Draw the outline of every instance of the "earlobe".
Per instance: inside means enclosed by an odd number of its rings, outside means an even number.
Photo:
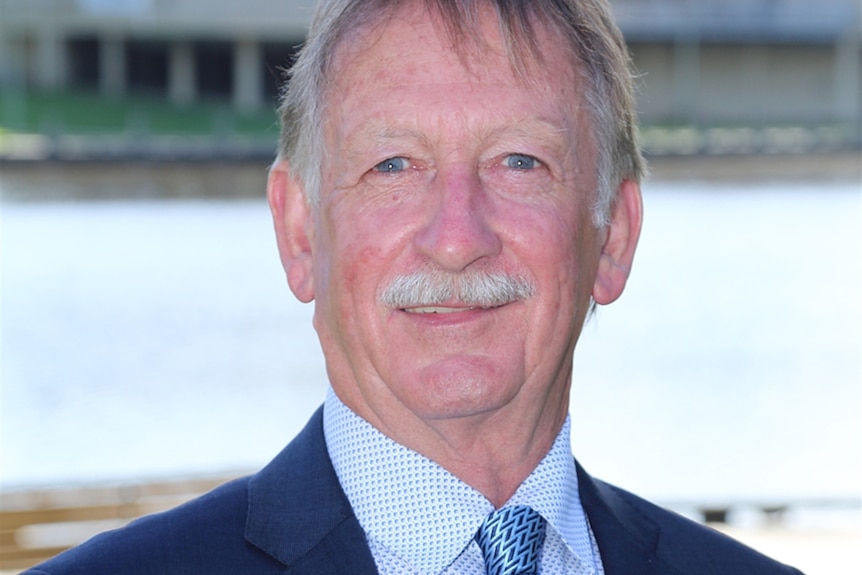
[[[606,237],[603,245],[593,289],[593,299],[600,304],[609,304],[616,300],[622,293],[629,275],[640,233],[643,214],[641,191],[638,182],[631,180],[624,180],[620,186],[611,214],[611,221],[606,230]]]
[[[267,196],[274,223],[279,254],[291,290],[300,301],[307,303],[314,299],[311,217],[302,184],[291,174],[287,162],[279,160],[270,169],[267,186]]]

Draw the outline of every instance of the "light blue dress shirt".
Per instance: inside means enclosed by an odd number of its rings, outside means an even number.
[[[344,405],[330,388],[324,407],[324,431],[328,451],[340,483],[367,537],[370,549],[381,575],[485,575],[483,560],[474,536],[484,518],[495,508],[484,496],[429,459],[391,440]],[[603,575],[599,551],[579,498],[577,475],[570,447],[570,421],[568,417],[551,450],[505,505],[528,505],[540,513],[548,523],[541,556],[539,574]]]

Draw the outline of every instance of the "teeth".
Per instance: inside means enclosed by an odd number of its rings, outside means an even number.
[[[407,308],[404,311],[417,314],[428,313],[436,314],[437,313],[454,313],[474,309],[476,308],[454,308],[450,307],[428,306],[423,307]]]

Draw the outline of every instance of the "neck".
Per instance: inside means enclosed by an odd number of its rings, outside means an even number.
[[[501,409],[490,413],[457,418],[424,420],[417,417],[411,424],[392,426],[390,418],[384,420],[362,412],[356,412],[393,440],[427,457],[482,494],[496,507],[504,505],[550,450],[564,424],[567,413],[568,397],[559,402],[546,402],[538,413],[515,409]]]

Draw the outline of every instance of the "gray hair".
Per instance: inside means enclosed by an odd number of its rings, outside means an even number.
[[[607,0],[423,0],[427,8],[439,14],[449,34],[459,41],[476,35],[479,9],[485,3],[495,7],[512,66],[519,74],[526,76],[527,57],[542,60],[534,29],[536,23],[556,31],[569,42],[575,68],[585,81],[583,99],[592,122],[597,158],[597,188],[593,208],[594,223],[599,227],[607,224],[618,186],[626,179],[639,181],[645,172],[645,162],[639,150],[631,64],[623,38],[613,19]],[[289,79],[283,93],[279,113],[281,125],[279,157],[287,161],[304,186],[310,203],[319,199],[324,148],[322,125],[332,65],[337,48],[351,36],[360,33],[397,7],[399,0],[320,0],[305,44],[289,72]]]

